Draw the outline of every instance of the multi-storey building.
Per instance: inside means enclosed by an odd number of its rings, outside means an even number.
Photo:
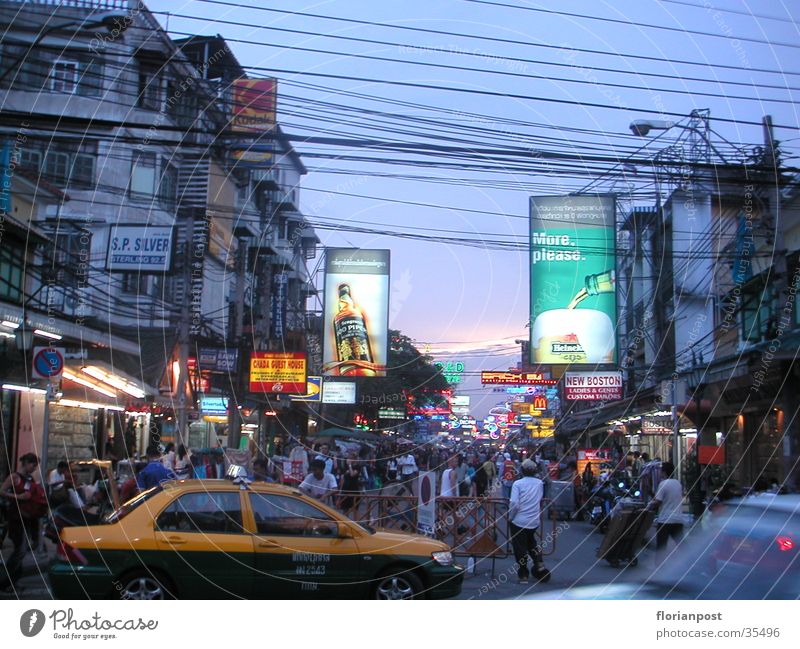
[[[634,209],[622,220],[618,244],[619,356],[626,391],[624,400],[572,408],[559,426],[563,434],[583,437],[586,445],[638,449],[656,457],[672,458],[675,422],[671,409],[678,411],[679,451],[689,482],[697,482],[699,459],[713,457],[715,472],[740,488],[773,478],[795,485],[798,466],[798,376],[794,364],[798,347],[798,313],[794,296],[798,251],[797,187],[767,170],[769,161],[762,157],[736,164],[720,164],[710,173],[701,173],[677,183],[661,206]]]
[[[299,211],[297,188],[304,168],[290,142],[277,131],[274,157],[261,166],[243,168],[232,155],[237,140],[229,137],[232,81],[247,75],[221,37],[172,41],[142,3],[122,0],[31,2],[0,1],[0,17],[9,27],[0,46],[0,126],[6,154],[5,175],[9,177],[2,244],[4,285],[0,288],[0,332],[6,360],[2,389],[4,449],[12,454],[41,446],[42,416],[49,413],[51,458],[141,452],[150,441],[179,439],[197,447],[211,444],[231,426],[238,439],[243,410],[261,411],[258,401],[244,397],[248,351],[283,344],[304,349],[306,260],[314,257],[317,239]],[[37,332],[32,345],[56,343],[66,351],[66,371],[60,382],[61,397],[51,401],[29,390],[31,355],[18,332]],[[227,423],[203,420],[197,404],[202,391],[232,400]],[[113,256],[125,238],[155,245],[159,256]],[[276,274],[286,274],[285,309],[271,304]],[[226,360],[220,366],[203,367],[200,351],[224,350]],[[276,315],[290,314],[285,327],[274,328]],[[12,245],[15,228],[23,245]]]

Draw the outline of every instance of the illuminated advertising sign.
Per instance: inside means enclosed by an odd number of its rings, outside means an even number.
[[[404,409],[398,408],[380,408],[378,411],[378,419],[406,419],[406,413]]]
[[[306,393],[301,396],[292,396],[291,401],[304,401],[319,402],[321,399],[322,377],[318,376],[307,376],[307,386]]]
[[[451,406],[456,407],[470,407],[470,396],[454,395],[450,399]]]
[[[671,416],[645,416],[642,418],[641,427],[642,434],[673,434],[673,422]]]
[[[322,388],[322,403],[329,404],[354,404],[356,400],[356,386],[355,382],[338,382],[324,381]]]
[[[307,386],[307,364],[306,355],[301,352],[251,352],[249,386],[250,392],[259,393],[286,394],[306,394]]]
[[[530,271],[531,339],[529,347],[531,363],[584,365],[616,362],[616,308],[615,199],[612,195],[531,196],[530,207]]]
[[[110,233],[106,257],[106,271],[115,272],[162,273],[169,272],[172,264],[173,242],[174,229],[170,226],[154,226],[145,224],[143,225],[112,225]]]
[[[565,374],[564,383],[564,397],[569,400],[615,400],[623,398],[623,384],[622,373],[617,371],[609,372],[569,372]]]
[[[388,348],[389,281],[390,250],[326,249],[323,363],[323,376],[385,376]]]
[[[275,126],[277,79],[241,79],[232,81],[233,99],[231,126],[231,131],[260,133],[266,131],[271,131]]]
[[[200,347],[198,351],[198,361],[200,369],[216,372],[229,372],[236,371],[238,358],[238,350],[229,348]]]
[[[216,397],[204,395],[201,395],[200,400],[200,412],[204,415],[211,415],[222,416],[228,414],[228,398],[224,397]]]
[[[481,371],[481,383],[484,385],[550,385],[555,385],[559,382],[554,379],[545,379],[541,373],[504,372],[492,371]]]
[[[532,410],[547,410],[548,406],[548,399],[544,396],[534,396],[532,404]]]
[[[457,361],[438,361],[433,364],[442,374],[446,381],[450,384],[456,384],[461,382],[463,377],[463,373],[465,370],[465,366],[463,362]]]

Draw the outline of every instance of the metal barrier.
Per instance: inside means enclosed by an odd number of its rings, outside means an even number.
[[[507,516],[508,501],[502,498],[450,497],[438,497],[436,501],[436,520],[433,536],[449,545],[458,556],[492,558],[492,573],[494,573],[494,560],[513,556]],[[340,510],[354,521],[370,526],[410,533],[417,533],[417,497],[361,494],[341,498],[350,505]],[[545,524],[539,527],[543,557],[555,552],[556,530],[556,518],[548,515],[553,511],[547,501],[543,501],[542,520],[552,519],[552,532],[545,535]]]

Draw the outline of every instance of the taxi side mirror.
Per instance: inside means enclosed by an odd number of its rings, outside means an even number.
[[[348,525],[339,523],[339,527],[338,532],[338,538],[351,539],[355,538],[355,534],[352,528]]]

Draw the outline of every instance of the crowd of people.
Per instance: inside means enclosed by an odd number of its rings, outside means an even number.
[[[623,476],[640,486],[645,500],[650,499],[659,512],[657,520],[657,548],[661,552],[669,539],[680,539],[683,520],[681,483],[674,478],[672,465],[639,452],[620,454],[612,460],[587,464],[579,474],[574,457],[547,465],[536,446],[500,449],[490,446],[414,444],[400,440],[371,444],[342,441],[310,445],[298,443],[269,457],[255,452],[246,454],[249,479],[293,485],[308,495],[347,514],[355,514],[363,495],[416,497],[419,472],[434,472],[439,497],[501,498],[507,501],[512,545],[519,567],[519,580],[528,580],[527,558],[533,560],[533,575],[540,579],[545,573],[534,531],[540,526],[541,502],[550,479],[575,484],[576,509],[609,478]],[[40,544],[39,525],[48,512],[62,505],[99,515],[111,506],[109,492],[101,478],[80,485],[67,462],[61,460],[40,485],[34,477],[40,460],[32,452],[19,458],[19,470],[9,475],[0,486],[6,509],[8,535],[15,549],[5,561],[5,575],[0,574],[0,588],[9,588],[19,577],[23,557]],[[150,445],[143,460],[128,463],[129,473],[116,475],[121,503],[165,481],[192,478],[221,477],[225,474],[225,455],[221,448],[191,452],[183,445]],[[406,529],[414,530],[413,516],[409,515]]]

